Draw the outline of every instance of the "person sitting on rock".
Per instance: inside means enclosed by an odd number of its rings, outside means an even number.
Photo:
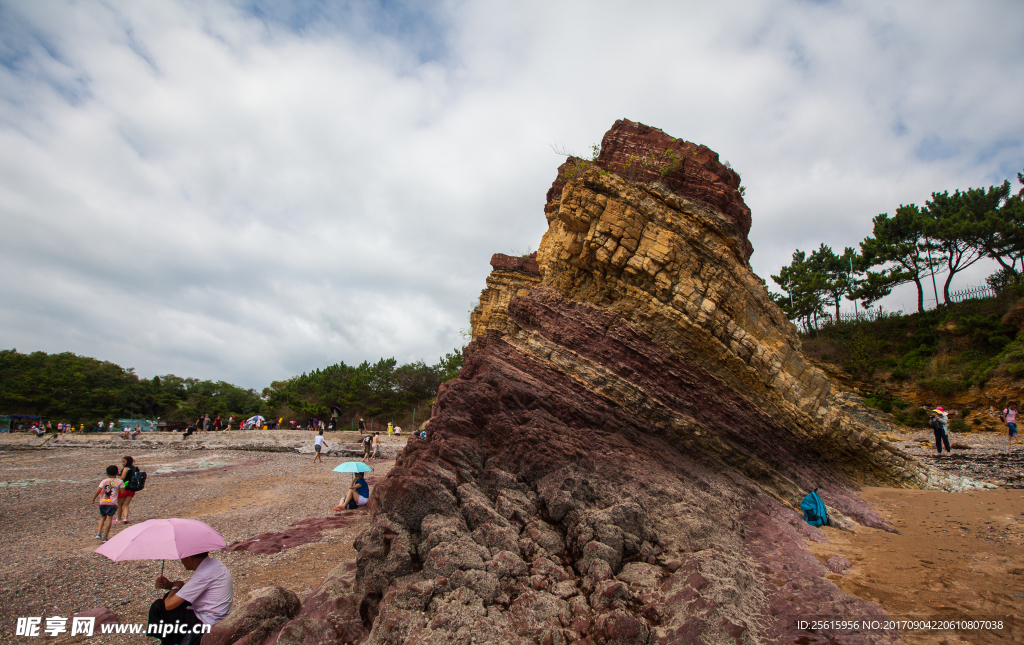
[[[186,569],[194,572],[187,582],[169,580],[162,575],[155,580],[156,589],[170,589],[164,597],[153,602],[149,610],[147,624],[152,625],[169,625],[194,626],[200,624],[212,625],[224,619],[231,613],[233,593],[233,579],[226,566],[219,560],[208,557],[208,553],[204,552],[179,559]],[[186,634],[177,632],[183,631],[180,626],[172,634],[160,627],[159,638],[161,645],[179,645]],[[199,638],[193,638],[190,643],[199,643]]]
[[[355,473],[352,483],[347,494],[333,510],[338,511],[349,509],[354,509],[364,506],[368,503],[369,491],[369,487],[362,473]]]

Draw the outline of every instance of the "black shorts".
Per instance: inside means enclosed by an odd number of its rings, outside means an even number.
[[[315,445],[314,448],[316,453],[320,453],[321,451],[321,445]]]
[[[117,509],[117,505],[100,505],[98,506],[101,517],[105,517],[107,516],[111,517],[115,516]]]

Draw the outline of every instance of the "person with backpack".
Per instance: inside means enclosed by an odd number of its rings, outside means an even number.
[[[119,475],[124,484],[124,489],[120,494],[117,500],[117,511],[113,523],[129,523],[129,508],[136,493],[144,487],[145,475],[135,464],[132,456],[125,456],[121,462],[121,469]]]
[[[96,537],[104,542],[108,542],[111,525],[110,521],[117,511],[119,495],[124,489],[123,481],[117,477],[118,473],[118,466],[110,465],[105,470],[107,477],[100,482],[90,504],[96,503],[98,498],[98,507],[100,514],[100,518]]]
[[[1006,409],[1004,409],[1000,415],[1000,421],[1006,425],[1008,430],[1008,446],[1014,443],[1014,440],[1018,433],[1016,421],[1017,414],[1016,403],[1010,403]],[[1016,443],[1023,443],[1020,441],[1016,441]]]
[[[948,431],[948,415],[942,406],[938,406],[930,417],[929,423],[933,431],[937,450],[937,454],[940,458],[942,454],[942,447],[944,444],[947,454],[951,453]]]
[[[371,454],[371,450],[374,439],[372,435],[366,435],[362,440],[363,449],[364,453],[363,461],[365,462],[369,460]]]

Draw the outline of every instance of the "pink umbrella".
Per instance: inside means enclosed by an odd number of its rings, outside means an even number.
[[[210,551],[225,548],[224,538],[213,528],[201,521],[192,519],[167,518],[149,520],[123,530],[94,551],[115,561],[134,560],[178,559]]]

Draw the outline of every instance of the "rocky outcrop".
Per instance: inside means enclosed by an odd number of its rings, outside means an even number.
[[[602,172],[615,174],[631,182],[646,184],[658,183],[661,188],[687,200],[707,204],[724,222],[723,230],[741,243],[744,262],[749,258],[753,250],[747,238],[751,224],[751,213],[742,198],[739,175],[726,163],[722,163],[716,153],[705,146],[671,137],[659,129],[626,120],[618,120],[602,139],[599,154],[590,162],[572,156],[560,167],[556,178],[547,194],[546,213],[558,207],[566,183],[580,177],[591,165]]]
[[[548,229],[534,257],[497,256],[471,320],[473,335],[460,376],[441,387],[425,439],[412,438],[393,469],[371,494],[371,528],[357,539],[356,590],[367,643],[635,644],[646,643],[824,643],[832,635],[797,632],[794,615],[878,615],[880,608],[840,591],[826,576],[832,573],[805,549],[807,540],[825,540],[795,509],[805,492],[816,487],[841,524],[892,528],[855,494],[859,484],[930,487],[945,480],[876,436],[884,423],[850,400],[838,398],[826,376],[803,359],[796,330],[775,306],[747,263],[749,213],[738,190],[739,178],[710,151],[641,125],[620,120],[608,134],[595,163],[566,162],[547,199]],[[841,637],[844,643],[895,642],[895,632]]]

